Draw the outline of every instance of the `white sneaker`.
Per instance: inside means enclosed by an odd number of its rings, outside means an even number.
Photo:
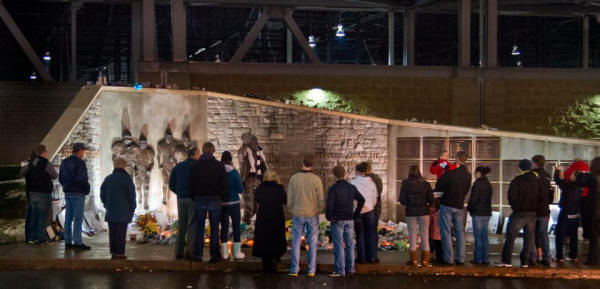
[[[331,277],[335,277],[333,278],[340,277],[344,277],[344,275],[341,275],[336,272],[333,273],[328,275]]]
[[[511,264],[501,263],[497,263],[498,268],[499,267],[510,268],[514,265]]]
[[[226,260],[229,259],[229,252],[228,243],[222,243],[221,246],[221,254],[222,258]]]
[[[237,259],[235,260],[240,260],[245,258],[245,254],[241,251],[241,243],[238,242],[233,244],[233,258]]]

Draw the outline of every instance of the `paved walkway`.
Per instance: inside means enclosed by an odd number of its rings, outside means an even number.
[[[85,239],[86,244],[91,245],[93,250],[85,251],[64,250],[64,241],[44,245],[12,244],[0,245],[0,270],[35,269],[110,270],[145,270],[194,271],[253,272],[260,271],[261,267],[260,259],[251,257],[251,249],[244,249],[247,257],[244,261],[225,261],[213,264],[174,260],[174,247],[163,245],[139,244],[128,241],[126,251],[128,260],[110,260],[107,233],[101,233],[94,237]],[[518,238],[513,255],[513,265],[518,266],[513,268],[499,268],[495,266],[475,266],[468,263],[472,258],[473,242],[472,235],[467,234],[467,265],[461,266],[435,266],[427,268],[415,268],[403,265],[408,259],[408,251],[397,251],[379,252],[380,264],[372,264],[356,265],[357,273],[439,275],[506,277],[553,278],[576,279],[600,279],[600,267],[594,268],[585,266],[581,263],[566,262],[562,264],[553,263],[551,267],[538,266],[524,269],[519,267],[518,252],[522,246]],[[333,268],[333,251],[319,250],[318,255],[318,273],[331,273]],[[502,244],[502,235],[490,235],[491,260],[492,264],[499,261]],[[282,259],[282,263],[278,265],[278,270],[285,273],[289,265],[290,256],[288,252]],[[580,256],[583,257],[587,246],[580,244]],[[209,255],[206,249],[204,254],[206,262]]]

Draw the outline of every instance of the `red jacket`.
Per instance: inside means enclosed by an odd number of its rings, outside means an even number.
[[[585,162],[581,161],[576,161],[567,168],[564,173],[564,179],[567,183],[570,182],[570,178],[572,174],[576,172],[576,171],[585,172],[589,171],[589,167]],[[587,188],[583,188],[581,195],[583,197],[587,197],[589,194],[589,189]]]
[[[436,175],[437,179],[438,179],[446,172],[450,170],[452,170],[456,168],[456,164],[452,164],[447,160],[442,159],[438,159],[431,164],[430,169],[430,173]]]

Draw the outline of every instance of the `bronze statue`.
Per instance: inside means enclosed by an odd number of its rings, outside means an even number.
[[[169,182],[170,175],[172,170],[176,164],[175,153],[177,142],[173,137],[172,133],[169,127],[167,127],[164,138],[159,141],[157,147],[157,159],[158,165],[161,170],[161,174],[163,178],[163,205],[167,205],[170,197]]]
[[[149,193],[150,177],[151,171],[154,165],[154,158],[155,152],[153,148],[148,145],[147,139],[145,135],[141,134],[139,141],[139,146],[140,146],[135,155],[135,161],[136,171],[135,180],[137,196],[138,205],[139,209],[143,203],[144,210],[149,210],[148,198],[149,200]]]

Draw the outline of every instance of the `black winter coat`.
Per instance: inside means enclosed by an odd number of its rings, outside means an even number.
[[[433,201],[433,192],[430,184],[420,177],[419,179],[406,179],[402,181],[399,200],[402,205],[406,206],[405,210],[405,215],[410,217],[415,216],[420,216],[429,215],[429,209]]]
[[[551,176],[542,168],[532,169],[533,172],[537,173],[539,178],[541,189],[543,193],[542,194],[543,199],[538,208],[537,212],[537,216],[550,216],[550,211],[549,206],[554,200],[554,191],[551,185]]]
[[[598,181],[597,177],[590,173],[578,173],[577,175],[576,182],[578,186],[589,189],[589,194],[587,198],[587,203],[583,206],[587,208],[584,210],[581,217],[587,219],[593,222],[600,222],[600,197],[599,192]]]
[[[189,187],[191,195],[194,200],[208,200],[225,201],[228,191],[228,177],[224,166],[221,162],[216,160],[212,154],[203,154],[200,159],[196,161],[191,165],[189,177]]]
[[[329,188],[327,196],[326,209],[326,219],[330,221],[336,221],[353,220],[358,217],[363,207],[365,200],[356,187],[345,180],[339,180]],[[354,210],[354,201],[357,201],[357,206]]]
[[[287,202],[287,197],[283,186],[273,182],[266,181],[257,187],[254,200],[258,205],[258,209],[256,217],[254,243],[252,256],[259,257],[277,259],[282,257],[287,249],[287,242],[285,234],[285,221],[283,207]]]
[[[561,191],[559,203],[562,212],[567,213],[565,214],[569,215],[581,214],[581,189],[576,183],[564,180],[560,178],[560,171],[557,170],[554,175],[554,181],[559,187]]]
[[[29,162],[26,175],[26,184],[28,192],[45,193],[52,193],[53,188],[52,175],[51,177],[47,170],[48,162],[46,158],[39,156]]]
[[[440,199],[440,204],[449,207],[463,210],[465,198],[471,186],[471,174],[464,165],[463,165],[455,169],[446,172],[437,181],[435,189],[436,192],[444,192]]]
[[[490,183],[487,177],[484,176],[479,178],[473,183],[467,209],[469,213],[473,216],[491,216],[492,196],[492,188]]]
[[[542,192],[542,186],[541,188],[539,177],[531,171],[526,171],[514,178],[509,185],[508,194],[508,200],[513,212],[518,213],[533,212],[537,212],[539,205],[544,203],[546,197],[544,196],[548,192]]]
[[[136,190],[131,176],[124,169],[114,169],[113,173],[107,176],[104,180],[100,188],[101,194],[100,193],[101,200],[106,210],[105,221],[107,222],[120,223],[128,223],[132,220],[136,207]]]

